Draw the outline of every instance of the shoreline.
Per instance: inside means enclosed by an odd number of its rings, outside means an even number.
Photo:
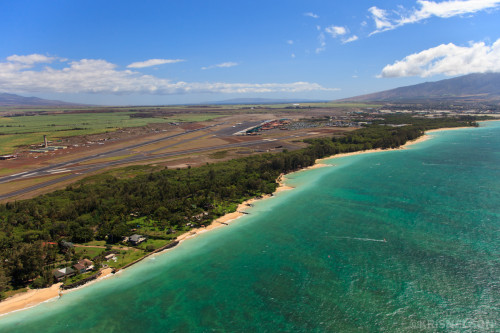
[[[49,287],[41,289],[29,289],[28,291],[14,295],[4,300],[0,304],[0,317],[11,313],[27,309],[48,301],[59,298],[61,296],[61,292],[60,287],[63,283],[58,283]]]
[[[0,302],[0,317],[15,312],[31,308],[51,300],[60,298],[64,294],[82,288],[99,281],[113,276],[123,269],[119,269],[114,275],[109,268],[103,270],[98,278],[90,283],[88,283],[76,288],[64,291],[59,288],[63,283],[58,283],[46,288],[40,289],[30,289],[27,291],[10,297]],[[229,223],[233,222],[242,216],[249,213],[244,212],[257,201],[270,198],[275,194],[284,191],[293,190],[294,188],[285,184],[286,180],[285,175],[281,174],[276,180],[278,186],[273,193],[247,200],[239,204],[236,211],[224,215],[212,221],[213,222],[205,227],[194,228],[182,234],[175,239],[179,244],[188,239],[195,237],[200,234],[229,225]],[[410,146],[426,141],[433,137],[427,133],[440,131],[455,130],[468,128],[472,127],[454,127],[450,128],[444,128],[425,131],[423,135],[416,139],[407,142],[403,145],[397,148],[383,149],[380,148],[353,152],[336,154],[328,157],[317,159],[313,165],[296,171],[297,172],[319,168],[335,166],[334,165],[322,163],[325,160],[363,154],[406,149]],[[153,255],[163,254],[176,246],[154,253]]]
[[[327,164],[322,163],[323,161],[332,159],[363,154],[400,150],[404,150],[413,145],[421,143],[432,139],[432,135],[428,134],[431,133],[440,131],[457,130],[461,129],[476,128],[474,127],[452,127],[450,128],[445,128],[429,130],[425,131],[423,135],[413,140],[408,141],[403,145],[397,148],[392,148],[384,149],[380,148],[364,150],[346,153],[341,153],[318,159],[315,162],[315,166],[317,162],[318,164],[325,166],[332,166]]]

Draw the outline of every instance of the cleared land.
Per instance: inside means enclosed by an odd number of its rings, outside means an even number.
[[[57,142],[62,142],[62,138],[74,136],[81,136],[111,132],[126,128],[145,126],[151,124],[162,124],[172,122],[193,122],[206,121],[223,116],[221,115],[199,114],[195,115],[185,115],[181,114],[168,117],[158,117],[150,118],[134,117],[135,112],[111,112],[109,113],[73,113],[43,114],[9,117],[0,117],[0,154],[8,154],[13,152],[18,147],[41,143],[43,135],[47,135],[48,139]]]
[[[154,165],[159,167],[182,168],[267,152],[278,152],[284,149],[293,150],[306,146],[303,140],[307,138],[339,135],[354,128],[342,127],[300,127],[285,130],[277,128],[260,132],[252,136],[236,136],[235,133],[261,124],[265,121],[276,119],[289,119],[305,125],[304,118],[324,123],[324,119],[345,118],[349,112],[369,111],[373,105],[361,104],[343,104],[320,103],[312,107],[290,108],[290,104],[260,106],[229,105],[218,106],[178,106],[174,107],[83,109],[29,112],[30,116],[17,116],[21,111],[10,111],[8,118],[0,114],[0,140],[4,140],[3,153],[11,153],[5,147],[9,145],[13,147],[21,144],[26,146],[17,149],[17,159],[0,161],[0,181],[3,189],[0,195],[2,201],[27,198],[65,186],[83,177],[130,165]],[[68,147],[67,149],[44,153],[30,153],[27,144],[41,143],[44,133],[52,141],[51,145]]]

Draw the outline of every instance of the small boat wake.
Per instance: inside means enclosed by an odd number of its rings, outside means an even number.
[[[335,237],[341,239],[346,239],[362,241],[379,242],[387,242],[385,238],[380,240],[380,239],[363,238],[349,237]]]

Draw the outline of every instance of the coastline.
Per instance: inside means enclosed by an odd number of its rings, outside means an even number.
[[[430,140],[432,137],[429,133],[440,131],[456,130],[463,129],[472,128],[470,127],[453,127],[449,128],[444,128],[425,131],[424,134],[416,139],[409,141],[397,148],[382,149],[380,148],[374,149],[364,150],[353,152],[345,153],[341,153],[322,158],[315,161],[315,165],[318,164],[325,166],[330,166],[330,165],[322,163],[323,161],[332,159],[363,154],[391,151],[398,150],[404,150],[409,148],[410,146]]]
[[[102,280],[113,276],[120,271],[113,273],[111,268],[103,269],[97,279],[76,288],[65,290],[60,289],[63,283],[58,283],[46,288],[38,289],[31,289],[25,292],[14,295],[0,302],[0,317],[15,312],[28,309],[54,299],[60,298],[62,295],[98,282]],[[180,243],[185,240],[196,236],[199,234],[213,230],[224,226],[246,214],[245,210],[249,208],[254,202],[272,197],[272,195],[265,195],[259,198],[253,198],[245,201],[239,204],[235,212],[229,213],[216,219],[209,225],[205,227],[194,228],[177,237],[176,240]],[[283,185],[282,176],[280,176],[277,181],[279,185],[273,194],[281,191],[293,189],[294,188]],[[158,255],[173,248],[169,248],[155,253],[152,255]]]
[[[36,306],[44,302],[54,299],[59,298],[61,294],[60,285],[61,287],[62,283],[57,283],[48,288],[38,289],[31,289],[25,292],[15,295],[4,300],[0,304],[0,316],[26,309]]]
[[[63,283],[59,283],[43,289],[31,289],[26,292],[15,295],[0,302],[0,317],[8,314],[33,307],[50,300],[58,298],[63,294],[86,286],[90,284],[83,285],[77,288],[67,290],[63,293],[60,287]],[[295,189],[285,184],[286,179],[284,174],[281,174],[276,181],[279,185],[272,194],[250,199],[239,204],[235,212],[229,213],[214,220],[211,224],[204,227],[194,228],[177,237],[176,240],[180,243],[185,240],[194,237],[199,234],[225,226],[244,215],[249,214],[245,212],[256,201],[270,198],[275,194],[280,192]],[[452,128],[444,128],[426,131],[423,135],[416,139],[412,140],[397,148],[385,149],[374,149],[338,154],[316,160],[312,166],[296,171],[297,172],[313,169],[332,166],[331,164],[322,163],[322,161],[331,159],[363,154],[395,150],[402,150],[406,149],[410,146],[426,141],[432,138],[428,133],[469,128],[471,127],[454,127]],[[98,279],[90,283],[92,284],[108,277],[114,276],[110,269],[107,269],[102,271]],[[169,248],[154,254],[155,256],[171,249]]]

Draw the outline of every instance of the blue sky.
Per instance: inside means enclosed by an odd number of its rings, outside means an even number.
[[[17,0],[0,2],[0,92],[94,104],[120,105],[194,103],[237,98],[291,98],[333,100],[413,84],[476,72],[500,72],[500,0],[400,1],[328,1],[322,0],[184,1],[113,1],[71,0],[32,1]]]

